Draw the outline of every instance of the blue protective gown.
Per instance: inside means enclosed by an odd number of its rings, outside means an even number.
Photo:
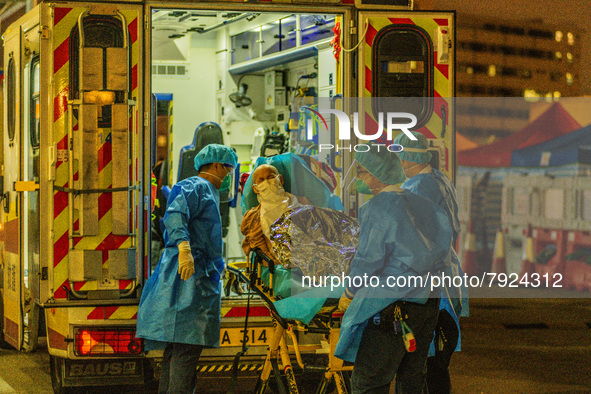
[[[405,190],[388,192],[384,191],[375,196],[360,208],[360,231],[359,246],[351,264],[350,277],[379,276],[379,285],[348,289],[356,294],[343,317],[339,340],[335,352],[336,356],[346,361],[354,362],[363,332],[369,319],[395,301],[402,299],[425,304],[431,291],[429,277],[445,268],[446,260],[451,245],[452,233],[444,210],[429,200]],[[389,286],[387,280],[388,276],[395,277],[404,277],[419,276],[428,284],[424,286],[416,285],[409,279],[410,284],[405,287]]]
[[[219,210],[219,192],[210,182],[198,176],[194,176],[178,183],[172,188],[163,222],[165,227],[164,235],[165,249],[154,272],[147,282],[143,291],[137,315],[137,337],[146,339],[147,350],[165,347],[165,343],[182,343],[215,347],[219,347],[221,297],[219,277],[223,269],[221,220]],[[189,241],[195,264],[195,272],[187,281],[183,281],[178,273],[178,244],[183,241]]]
[[[403,183],[402,187],[432,201],[444,209],[446,213],[453,232],[453,243],[455,244],[460,232],[460,224],[458,216],[458,207],[455,188],[449,179],[439,170],[428,167],[430,171],[422,172],[410,178]],[[447,287],[447,293],[444,289],[441,294],[441,299],[440,310],[446,310],[454,319],[458,328],[458,334],[460,331],[458,316],[468,316],[468,307],[467,288],[461,288]],[[449,276],[463,276],[458,257],[453,248],[452,248],[448,257],[449,262],[448,269],[445,274]],[[456,351],[461,350],[461,336],[456,347]],[[434,347],[432,343],[429,355],[434,355]],[[448,298],[451,298],[454,303],[453,308]]]

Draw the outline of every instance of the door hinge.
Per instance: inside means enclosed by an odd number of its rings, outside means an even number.
[[[47,26],[42,26],[41,29],[41,38],[44,39],[49,39],[49,27]]]
[[[349,30],[349,34],[354,35],[358,34],[357,33],[357,27],[353,24],[355,23],[351,21],[350,23]]]

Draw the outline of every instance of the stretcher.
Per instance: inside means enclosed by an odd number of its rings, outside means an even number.
[[[277,392],[294,394],[299,392],[294,369],[296,365],[305,374],[309,372],[323,373],[315,392],[319,394],[327,393],[335,389],[340,394],[350,392],[350,376],[353,366],[345,364],[333,355],[338,339],[343,313],[338,310],[338,298],[342,293],[342,289],[336,289],[331,292],[325,289],[304,290],[291,285],[297,281],[292,275],[297,277],[297,273],[273,263],[274,261],[257,249],[251,253],[247,262],[228,264],[228,270],[250,286],[251,290],[261,298],[269,309],[273,320],[273,331],[262,371],[254,393],[263,394],[269,388],[273,377],[277,387]],[[313,355],[325,355],[323,365],[310,365],[303,361]],[[310,337],[319,338],[311,343],[304,341]]]

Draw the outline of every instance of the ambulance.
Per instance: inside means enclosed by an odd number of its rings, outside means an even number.
[[[50,353],[52,383],[56,394],[85,386],[140,385],[152,380],[162,353],[145,352],[142,341],[135,337],[136,316],[142,288],[158,262],[159,252],[153,212],[165,204],[165,188],[191,174],[190,158],[209,142],[220,142],[236,149],[243,173],[250,171],[257,156],[289,152],[308,156],[331,169],[337,186],[344,167],[351,163],[354,152],[319,152],[318,145],[335,141],[320,126],[312,136],[306,130],[307,108],[313,108],[318,99],[327,98],[336,107],[346,98],[427,97],[416,129],[429,137],[434,166],[454,178],[455,13],[415,10],[411,0],[376,0],[164,1],[130,0],[126,1],[43,1],[7,28],[3,37],[3,115],[0,163],[0,279],[3,340],[16,349],[29,352],[41,345]],[[245,288],[228,285],[222,301],[221,348],[204,350],[198,370],[201,381],[229,376],[235,354],[242,349],[247,300]],[[249,304],[248,351],[239,361],[239,377],[259,374],[273,322],[267,308],[254,297]],[[244,260],[239,229],[241,215],[240,200],[225,207],[224,255],[227,262]],[[347,212],[353,214],[360,202],[349,196],[341,196]],[[360,139],[354,135],[349,143],[356,144]]]

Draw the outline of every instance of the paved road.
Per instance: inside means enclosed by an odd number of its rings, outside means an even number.
[[[591,393],[591,383],[591,299],[472,299],[471,304],[471,317],[463,320],[463,350],[455,355],[451,362],[453,393]],[[16,352],[12,350],[0,349],[0,393],[20,392],[25,393],[51,393],[48,353],[43,350],[30,354]],[[211,385],[225,389],[227,383],[219,381]]]
[[[472,299],[471,304],[471,315],[463,324],[463,351],[455,354],[452,360],[452,385],[455,393],[591,393],[591,387],[591,303],[591,299]]]

